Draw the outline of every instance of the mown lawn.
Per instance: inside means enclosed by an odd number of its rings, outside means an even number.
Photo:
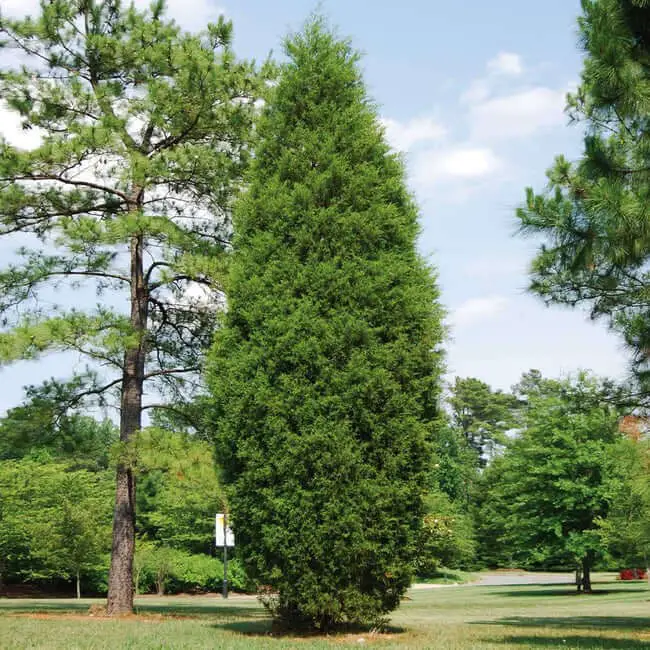
[[[140,598],[137,602],[138,616],[129,620],[111,620],[88,614],[89,607],[100,600],[0,600],[0,648],[102,649],[107,648],[233,648],[300,648],[304,649],[354,647],[459,649],[484,648],[566,648],[650,649],[650,592],[644,583],[610,583],[597,583],[598,594],[577,597],[570,586],[449,587],[413,591],[392,620],[393,630],[387,634],[358,633],[322,638],[273,637],[267,615],[254,599],[232,598],[225,602],[215,598],[199,597]]]

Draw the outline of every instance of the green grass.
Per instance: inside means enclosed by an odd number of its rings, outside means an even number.
[[[608,583],[597,584],[598,593],[576,596],[571,587],[550,586],[486,587],[462,586],[413,591],[392,619],[393,631],[385,635],[360,633],[322,638],[272,637],[269,619],[254,599],[232,598],[225,602],[215,598],[201,597],[139,598],[136,603],[140,617],[129,620],[108,620],[87,615],[89,605],[102,601],[87,600],[0,600],[0,648],[90,649],[121,648],[216,648],[220,649],[295,648],[303,649],[359,647],[460,649],[559,648],[650,649],[650,592],[644,583]]]

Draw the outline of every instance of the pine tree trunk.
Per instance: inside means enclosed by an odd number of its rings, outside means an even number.
[[[80,579],[80,575],[78,570],[77,569],[76,576],[76,598],[79,599],[81,598]]]
[[[582,582],[583,584],[583,593],[591,593],[592,590],[591,585],[590,568],[591,570],[590,562],[589,558],[585,557],[582,562],[583,576]]]
[[[143,239],[141,235],[134,235],[131,241],[131,327],[141,335],[138,344],[125,351],[123,372],[120,427],[120,441],[127,444],[141,428],[142,401],[146,348],[146,333],[148,310],[148,298],[146,290],[143,266]],[[111,564],[109,576],[107,611],[109,615],[121,615],[133,613],[133,561],[135,548],[135,475],[130,462],[124,458],[118,462],[116,476],[116,487]]]

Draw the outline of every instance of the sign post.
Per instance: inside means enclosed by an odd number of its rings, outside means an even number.
[[[228,546],[235,547],[234,536],[232,531],[227,525],[227,518],[225,513],[216,513],[215,528],[216,547],[223,546],[223,572],[222,595],[224,599],[228,599],[227,561],[228,563]]]

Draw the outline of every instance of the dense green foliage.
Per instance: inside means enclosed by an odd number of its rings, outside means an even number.
[[[623,567],[644,568],[650,567],[650,447],[647,441],[627,440],[621,441],[616,453],[616,468],[620,479],[612,486],[607,517],[599,521],[601,537],[606,548]]]
[[[94,592],[100,587],[101,573],[105,581],[108,566],[106,560],[110,547],[110,528],[112,504],[112,480],[109,473],[72,469],[69,464],[61,461],[45,463],[31,459],[0,461],[0,580],[31,582],[64,580],[80,576],[83,581],[88,580]]]
[[[375,622],[397,606],[411,579],[430,461],[440,371],[441,315],[433,274],[416,252],[417,210],[405,186],[403,164],[389,149],[361,78],[356,53],[316,21],[287,42],[288,64],[259,124],[259,140],[246,194],[235,212],[235,245],[226,328],[217,336],[212,363],[211,385],[216,405],[214,438],[230,494],[232,518],[251,579],[278,592],[269,603],[275,615],[290,625],[313,625],[323,628],[346,622]]]
[[[13,409],[0,422],[0,444],[8,453],[17,440],[14,457],[0,459],[0,586],[27,583],[36,588],[69,591],[68,582],[78,580],[84,590],[91,593],[105,593],[107,588],[114,453],[111,445],[116,439],[114,426],[109,422],[100,423],[87,416],[74,416],[62,422],[41,401]],[[162,588],[168,591],[204,591],[217,589],[224,573],[220,560],[211,556],[214,550],[214,513],[223,509],[223,500],[210,445],[187,435],[147,428],[139,436],[136,450],[138,474],[141,486],[136,530],[139,538],[136,560],[136,583],[141,593]],[[246,579],[238,560],[234,559],[229,570],[231,587],[245,589]]]
[[[636,369],[644,376],[650,341],[649,301],[648,295],[650,248],[647,207],[650,196],[650,133],[647,126],[650,113],[650,6],[646,0],[582,0],[583,14],[580,20],[581,36],[586,55],[580,88],[569,100],[569,114],[586,129],[584,153],[575,164],[560,156],[550,171],[548,189],[539,195],[528,189],[526,205],[517,212],[524,234],[542,235],[545,241],[532,265],[532,290],[549,302],[572,305],[590,305],[592,316],[606,318],[612,327],[623,334],[633,352]]]
[[[137,544],[134,562],[135,593],[147,593],[154,592],[160,595],[167,593],[221,592],[224,567],[220,558],[204,554],[191,553],[178,549],[144,541]],[[238,558],[228,560],[228,588],[240,591],[246,590],[250,585]]]
[[[473,566],[476,552],[476,543],[472,517],[462,504],[451,501],[447,495],[434,489],[425,499],[426,512],[418,539],[418,549],[416,563],[417,578],[426,578],[435,576],[442,568],[457,569],[466,569]]]
[[[151,429],[144,430],[138,440],[138,468],[140,487],[138,498],[138,530],[140,534],[167,546],[194,553],[210,554],[214,545],[214,514],[223,511],[225,506],[223,493],[213,459],[212,445],[189,435]]]
[[[27,403],[9,410],[5,417],[0,420],[0,460],[11,459],[20,459],[26,456],[39,456],[69,459],[78,464],[84,464],[104,469],[108,466],[110,449],[113,443],[117,441],[118,435],[115,425],[109,419],[99,424],[94,418],[74,413],[59,413],[60,405],[37,395]]]
[[[504,454],[490,465],[483,478],[484,498],[479,529],[481,541],[490,559],[530,567],[580,567],[584,573],[586,590],[590,570],[604,549],[596,521],[607,516],[610,497],[617,478],[617,453],[621,438],[618,428],[618,414],[615,408],[602,399],[602,386],[587,376],[581,376],[574,382],[548,382],[543,390],[530,395],[522,420],[522,428],[507,446]]]

